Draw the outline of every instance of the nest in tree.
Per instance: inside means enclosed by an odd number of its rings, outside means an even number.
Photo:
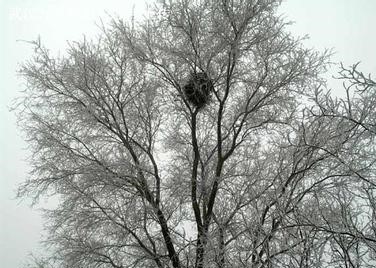
[[[211,80],[205,72],[200,72],[198,73],[192,73],[186,85],[183,87],[186,100],[198,108],[200,108],[204,106],[210,99],[210,94],[213,90],[214,89],[213,84]]]

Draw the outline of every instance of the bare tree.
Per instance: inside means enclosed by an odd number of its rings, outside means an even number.
[[[99,40],[72,43],[63,57],[53,57],[40,43],[35,43],[36,56],[22,67],[21,72],[28,82],[24,97],[18,109],[20,124],[27,134],[32,151],[33,176],[20,188],[19,196],[32,196],[36,200],[42,195],[58,196],[59,205],[46,213],[49,235],[47,242],[53,254],[47,260],[38,262],[39,267],[196,267],[371,267],[376,252],[375,148],[375,83],[355,68],[343,68],[339,77],[345,80],[346,98],[338,99],[332,98],[319,74],[326,70],[329,52],[319,53],[305,48],[285,30],[286,22],[275,14],[279,0],[205,0],[197,1],[182,0],[178,1],[159,1],[147,18],[137,24],[116,19],[108,26],[103,26]],[[187,83],[191,81],[190,90],[196,87],[194,77],[209,79],[199,101],[187,93]]]

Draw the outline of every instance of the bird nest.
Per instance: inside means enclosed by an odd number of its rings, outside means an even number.
[[[190,77],[188,81],[184,86],[183,88],[185,97],[187,101],[198,108],[202,107],[209,102],[210,98],[210,94],[213,90],[214,89],[212,81],[205,72],[200,72],[198,73],[191,73]]]

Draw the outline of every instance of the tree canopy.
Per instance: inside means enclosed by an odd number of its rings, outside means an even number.
[[[60,201],[57,207],[46,212],[51,257],[35,261],[34,267],[106,268],[147,267],[201,268],[221,267],[373,267],[376,252],[375,145],[376,123],[376,82],[358,70],[357,66],[341,67],[338,78],[344,81],[344,98],[333,98],[321,76],[328,67],[330,53],[304,48],[301,39],[293,37],[285,27],[289,24],[276,13],[280,0],[178,0],[157,2],[148,17],[141,21],[125,21],[115,17],[109,25],[103,26],[99,39],[71,42],[63,56],[54,56],[39,43],[35,41],[35,57],[21,67],[20,72],[28,83],[18,108],[19,122],[26,134],[33,154],[30,162],[33,168],[31,176],[19,190],[19,196],[31,196],[37,201],[40,196],[56,195]],[[205,103],[200,105],[189,99],[184,88],[190,80],[199,76],[208,80]]]

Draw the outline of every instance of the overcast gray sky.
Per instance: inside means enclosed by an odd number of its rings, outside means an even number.
[[[42,232],[42,222],[39,211],[31,210],[26,201],[21,203],[14,199],[16,186],[27,177],[28,166],[25,160],[28,153],[26,145],[16,125],[14,116],[8,110],[12,100],[18,96],[23,87],[23,81],[16,76],[17,64],[26,60],[31,57],[33,51],[29,44],[16,40],[35,40],[40,34],[43,44],[53,51],[64,51],[67,41],[81,39],[84,34],[89,37],[94,35],[98,30],[94,23],[99,21],[100,17],[106,20],[106,12],[124,17],[130,17],[134,5],[136,15],[142,13],[144,8],[140,0],[108,0],[104,1],[84,0],[0,0],[0,125],[0,268],[18,268],[26,260],[28,253],[37,249]],[[360,67],[364,72],[376,74],[376,0],[286,0],[281,7],[281,13],[296,23],[289,28],[294,34],[302,36],[308,34],[311,38],[305,42],[307,46],[322,50],[326,48],[333,48],[336,53],[333,57],[332,61],[341,61],[348,65],[361,61]],[[339,83],[329,82],[330,86],[335,90],[339,90]],[[331,74],[335,74],[335,68]]]

